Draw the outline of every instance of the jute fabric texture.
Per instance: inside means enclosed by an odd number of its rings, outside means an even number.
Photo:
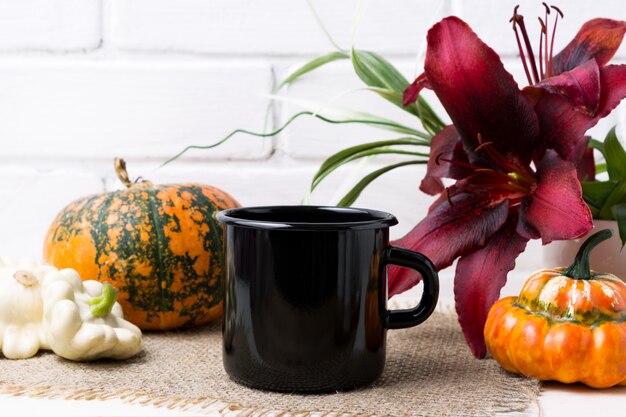
[[[238,416],[314,416],[455,416],[528,415],[528,410],[535,409],[540,387],[537,381],[511,375],[502,370],[493,359],[477,360],[471,354],[465,343],[454,314],[437,313],[417,328],[388,331],[386,368],[381,378],[371,386],[356,391],[318,395],[304,395],[269,393],[243,387],[231,381],[222,368],[221,334],[218,324],[184,331],[161,333],[145,333],[143,353],[128,361],[101,361],[90,363],[76,363],[64,360],[49,352],[41,352],[34,358],[23,360],[0,359],[0,391],[17,395],[74,399],[98,399],[120,398],[126,401],[192,411],[198,414],[216,414]]]

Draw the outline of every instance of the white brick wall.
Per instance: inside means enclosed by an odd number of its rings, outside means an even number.
[[[88,51],[96,48],[100,45],[101,33],[102,6],[100,0],[0,0],[0,51],[9,52],[41,51],[55,53]]]
[[[261,130],[268,94],[277,80],[314,55],[330,51],[332,47],[319,29],[305,0],[275,0],[268,2],[247,0],[0,0],[0,254],[40,258],[43,235],[57,210],[76,197],[118,187],[111,170],[113,156],[126,156],[131,176],[143,176],[158,182],[200,181],[224,188],[246,205],[300,203],[321,160],[341,148],[366,141],[394,137],[384,131],[361,126],[330,126],[313,119],[301,119],[273,140],[238,135],[226,145],[210,151],[193,151],[186,158],[158,170],[159,164],[189,144],[211,144],[236,127]],[[508,19],[516,2],[475,0],[371,0],[353,42],[357,47],[374,50],[389,58],[411,80],[421,65],[415,58],[423,49],[428,26],[451,12],[462,17],[502,55],[506,66],[524,83]],[[285,92],[285,97],[306,99],[368,111],[418,127],[417,120],[369,92],[357,91],[362,85],[346,62],[340,61],[300,81]],[[431,199],[417,190],[423,167],[405,167],[377,180],[356,204],[394,212],[400,220],[392,235],[401,236],[425,214]],[[583,21],[598,16],[626,19],[624,0],[607,0],[591,3],[586,0],[571,0],[561,5],[566,15],[557,34],[557,48],[569,41]],[[311,0],[331,34],[344,49],[352,44],[354,15],[362,1]],[[358,168],[338,170],[311,198],[312,203],[334,203],[358,173],[369,172],[394,158],[380,158]],[[538,267],[541,247],[534,242],[518,262],[521,271]],[[299,108],[287,102],[275,107],[271,119],[278,125]],[[522,8],[533,31],[536,14],[543,9],[538,2],[524,2]],[[623,108],[593,132],[599,135],[625,116]],[[626,62],[626,46],[619,51],[617,61]]]

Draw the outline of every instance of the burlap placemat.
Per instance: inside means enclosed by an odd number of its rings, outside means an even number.
[[[454,315],[435,313],[427,322],[413,329],[388,331],[387,363],[384,374],[374,385],[357,391],[322,395],[290,395],[262,392],[242,387],[229,380],[222,367],[220,330],[217,325],[179,332],[145,334],[143,353],[125,362],[101,361],[93,363],[73,363],[48,352],[26,360],[0,359],[0,391],[17,395],[79,399],[97,399],[120,398],[128,401],[180,409],[191,409],[200,414],[210,414],[217,411],[224,415],[329,415],[458,416],[488,416],[523,412],[535,404],[539,391],[539,382],[510,375],[503,371],[493,359],[477,360],[472,357],[464,341]]]

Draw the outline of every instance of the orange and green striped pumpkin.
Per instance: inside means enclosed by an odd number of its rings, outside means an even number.
[[[44,244],[44,259],[55,267],[76,269],[83,279],[92,279],[113,284],[120,292],[119,299],[127,319],[143,329],[169,329],[202,324],[221,316],[223,293],[223,262],[222,229],[213,217],[217,211],[240,206],[230,195],[214,187],[198,184],[155,185],[149,182],[130,182],[123,160],[116,160],[116,170],[119,178],[127,187],[123,190],[89,196],[72,202],[60,212],[49,229]]]

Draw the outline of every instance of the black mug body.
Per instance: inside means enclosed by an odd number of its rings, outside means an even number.
[[[422,298],[422,311],[418,320],[410,314],[392,319],[393,312],[386,311],[386,265],[393,262],[389,244],[389,227],[397,222],[390,214],[370,210],[306,206],[284,206],[232,209],[218,214],[218,220],[226,225],[225,241],[226,269],[223,329],[223,358],[225,370],[233,380],[251,387],[276,391],[313,392],[351,389],[371,383],[382,373],[385,362],[386,328],[405,327],[422,321],[432,312],[437,296],[430,284],[427,304]]]

